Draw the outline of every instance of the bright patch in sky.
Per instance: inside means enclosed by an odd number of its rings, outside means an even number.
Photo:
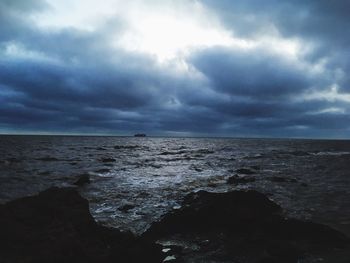
[[[228,46],[233,42],[229,33],[221,29],[204,27],[199,23],[190,19],[185,20],[161,14],[158,14],[154,16],[145,17],[138,22],[136,20],[131,26],[131,30],[117,40],[117,44],[131,51],[136,51],[149,53],[156,56],[161,61],[174,58],[180,55],[185,55],[192,48],[206,47],[215,45]]]
[[[335,83],[334,85],[329,88],[329,89],[322,91],[317,91],[307,94],[305,97],[306,100],[323,100],[333,102],[338,101],[350,103],[350,93],[341,93],[339,92],[339,88]]]
[[[22,45],[15,42],[11,42],[7,44],[6,44],[4,48],[3,55],[6,56],[16,59],[29,60],[36,61],[40,61],[52,63],[58,63],[58,60],[55,59],[47,56],[46,54],[41,52],[29,50],[27,49]]]
[[[51,7],[44,14],[37,14],[33,17],[39,26],[45,28],[73,28],[94,32],[108,20],[120,23],[123,30],[116,28],[113,34],[113,29],[108,31],[112,34],[111,41],[113,46],[129,51],[149,54],[156,57],[159,62],[163,62],[175,59],[182,60],[194,49],[216,46],[228,47],[240,49],[248,49],[264,47],[268,47],[271,51],[296,60],[301,48],[299,41],[284,39],[277,34],[267,37],[262,37],[254,39],[237,38],[232,32],[224,28],[218,21],[217,17],[197,1],[180,1],[176,2],[168,1],[152,1],[146,2],[137,0],[131,1],[109,0],[102,1],[92,0],[85,0],[83,6],[79,0],[47,0]]]
[[[93,31],[104,19],[115,15],[120,1],[118,0],[105,0],[101,1],[91,0],[84,0],[83,2],[79,0],[46,0],[50,7],[43,13],[35,14],[33,17],[38,25],[43,28],[62,28],[66,27],[71,28],[77,28],[83,30]]]

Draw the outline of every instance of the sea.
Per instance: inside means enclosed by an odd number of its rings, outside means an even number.
[[[152,222],[159,220],[168,211],[179,208],[182,200],[186,194],[200,190],[215,192],[254,189],[265,194],[284,208],[286,216],[327,224],[350,236],[350,141],[334,140],[207,138],[124,137],[54,136],[0,136],[0,204],[17,198],[35,194],[52,186],[77,188],[81,195],[89,200],[91,214],[96,220],[105,225],[140,234],[146,230]],[[230,184],[226,181],[243,168],[252,170],[255,181]],[[91,183],[81,186],[74,185],[79,177],[87,174],[90,178]]]

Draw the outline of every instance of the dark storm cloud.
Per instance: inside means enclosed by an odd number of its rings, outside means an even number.
[[[279,33],[284,37],[291,38],[297,38],[312,44],[313,50],[305,54],[305,58],[315,63],[321,59],[327,59],[328,67],[334,70],[338,68],[344,72],[349,72],[350,68],[349,62],[350,52],[349,48],[350,44],[350,22],[349,18],[350,4],[349,0],[338,0],[334,1],[320,0],[301,1],[303,0],[285,1],[269,0],[261,2],[257,0],[238,1],[220,0],[222,1],[204,0],[202,2],[215,10],[223,22],[234,32],[239,35],[248,36],[252,38],[263,35],[268,34],[271,28],[276,28]],[[346,78],[341,86],[342,89],[349,90],[349,80]]]
[[[13,88],[13,90],[26,94],[29,98],[44,102],[49,101],[53,101],[53,103],[59,103],[88,105],[98,107],[135,108],[146,104],[152,100],[152,95],[150,91],[143,87],[140,83],[152,83],[151,77],[140,74],[136,76],[129,72],[122,72],[117,69],[113,70],[84,67],[71,67],[34,62],[28,62],[24,64],[9,61],[5,64],[0,65],[0,76],[3,84]]]
[[[215,47],[217,48],[203,49],[193,54],[189,61],[208,78],[211,89],[222,96],[215,97],[211,94],[206,97],[201,96],[195,97],[184,97],[187,104],[192,106],[210,108],[222,121],[222,126],[232,127],[240,132],[245,130],[250,134],[257,132],[269,134],[275,129],[285,129],[285,132],[291,132],[292,127],[302,126],[306,129],[316,130],[328,125],[331,130],[335,122],[344,120],[344,116],[335,114],[328,115],[335,121],[329,122],[323,122],[326,114],[322,114],[322,110],[339,105],[339,102],[328,102],[323,100],[301,101],[294,100],[306,91],[328,86],[332,84],[327,74],[314,74],[292,60],[277,55],[263,49],[242,51],[234,49]],[[342,128],[349,128],[346,121]],[[348,107],[344,103],[341,107]],[[321,121],[318,126],[317,120]]]
[[[308,136],[313,135],[314,136],[328,133],[335,136],[340,132],[334,130],[340,129],[345,134],[350,127],[348,114],[344,113],[330,112],[321,112],[325,109],[330,109],[335,106],[341,106],[336,102],[326,102],[322,100],[309,101],[307,102],[303,101],[297,102],[284,99],[278,100],[261,100],[258,96],[254,99],[245,99],[241,97],[232,96],[224,101],[219,101],[214,98],[209,98],[200,101],[196,100],[187,100],[189,107],[193,107],[199,109],[210,109],[210,111],[202,110],[211,121],[206,120],[204,124],[197,126],[204,130],[212,129],[218,134],[228,135],[234,133],[241,136],[251,135],[278,136],[302,136],[303,132]],[[335,133],[332,134],[332,129]],[[208,126],[206,129],[205,124]]]
[[[315,48],[301,59],[307,64],[317,63],[323,58],[327,58],[325,72],[313,74],[305,65],[269,50],[268,46],[244,51],[226,47],[216,47],[196,49],[187,57],[187,63],[203,75],[196,77],[157,64],[154,57],[145,54],[129,52],[112,46],[113,38],[127,29],[118,18],[110,19],[91,32],[70,27],[45,31],[33,24],[32,15],[51,8],[45,1],[33,0],[0,0],[0,131],[33,132],[115,133],[128,134],[141,131],[153,134],[161,134],[263,136],[309,136],[342,137],[349,130],[348,103],[321,99],[308,100],[298,99],[307,91],[321,91],[332,84],[337,75],[337,83],[343,92],[349,89],[349,79],[342,72],[350,70],[349,55],[349,22],[346,15],[349,5],[344,1],[294,1],[239,1],[220,1],[202,0],[206,7],[210,7],[224,23],[226,27],[238,35],[253,39],[268,32],[273,24],[283,37],[295,37],[312,42]],[[338,112],[329,110],[334,108],[344,109]]]
[[[30,0],[26,1],[18,0],[0,0],[0,41],[9,41],[13,38],[20,37],[21,35],[25,35],[27,30],[29,29],[27,25],[30,23],[27,16],[33,13],[44,9],[48,7],[45,1],[39,0]]]
[[[191,61],[194,66],[208,77],[212,81],[215,88],[223,92],[233,95],[240,95],[263,99],[281,99],[289,95],[297,93],[308,88],[314,84],[317,80],[312,78],[309,74],[305,74],[304,70],[298,68],[298,66],[276,55],[271,54],[267,51],[263,50],[245,51],[231,49],[217,48],[205,50],[197,53],[192,57]]]
[[[271,24],[279,29],[281,33],[287,36],[293,36],[319,40],[327,40],[341,44],[348,44],[350,39],[349,33],[350,23],[348,16],[350,8],[350,2],[346,0],[326,1],[328,0],[311,0],[307,1],[299,0],[288,1],[270,0],[263,1],[253,0],[240,1],[222,0],[218,1],[212,0],[202,0],[203,3],[215,9],[224,22],[237,32],[244,34],[252,35],[264,32],[267,24]]]
[[[16,92],[9,97],[17,102],[15,107],[8,107],[6,111],[2,109],[2,114],[9,121],[16,121],[20,115],[29,121],[39,123],[45,120],[46,116],[52,116],[52,112],[56,113],[54,117],[58,126],[65,125],[64,123],[71,118],[79,121],[80,125],[85,123],[93,126],[94,124],[101,125],[102,121],[110,122],[111,118],[121,119],[118,115],[112,115],[110,111],[105,110],[104,113],[96,116],[94,112],[98,112],[99,109],[116,109],[124,111],[141,111],[145,107],[151,107],[158,104],[162,97],[161,95],[155,94],[158,80],[158,76],[150,76],[148,71],[125,72],[121,69],[108,67],[100,64],[101,70],[97,67],[81,67],[71,66],[71,67],[34,62],[28,62],[24,64],[8,61],[0,65],[0,77],[2,84],[12,88],[10,89]],[[39,118],[37,114],[42,114],[44,118]],[[92,111],[88,109],[96,108]],[[21,113],[28,112],[24,115]],[[112,126],[109,122],[108,126]]]
[[[0,117],[2,126],[13,126],[17,129],[43,130],[76,131],[96,128],[96,132],[112,130],[128,130],[129,126],[138,126],[132,122],[138,115],[142,116],[143,108],[152,107],[162,103],[163,96],[156,93],[160,83],[165,82],[163,75],[153,67],[154,61],[146,56],[128,54],[120,50],[114,52],[107,44],[109,35],[100,34],[107,28],[103,28],[98,32],[93,34],[73,29],[68,29],[51,32],[42,32],[29,23],[16,23],[20,15],[18,11],[36,9],[30,5],[22,5],[18,0],[18,4],[10,2],[2,5],[2,12],[14,15],[7,15],[4,19],[9,24],[15,25],[15,30],[2,31],[2,53],[11,45],[29,52],[36,51],[40,55],[38,59],[30,57],[13,57],[3,56],[0,60],[0,76],[2,92],[0,98],[3,102],[0,109]],[[139,118],[138,122],[142,127],[144,121]],[[39,4],[39,0],[32,3]],[[141,114],[136,113],[141,110]]]

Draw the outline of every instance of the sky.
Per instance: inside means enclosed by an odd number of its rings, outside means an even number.
[[[0,0],[0,134],[94,134],[131,135],[140,131],[149,135],[180,136],[282,137],[321,138],[350,138],[350,18],[350,1],[344,0],[172,0]]]

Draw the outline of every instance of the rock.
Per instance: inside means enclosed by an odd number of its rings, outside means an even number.
[[[74,181],[74,185],[81,186],[86,185],[84,184],[89,184],[90,182],[90,175],[88,174],[82,174],[82,176],[81,174],[75,183]]]
[[[176,259],[177,258],[173,255],[169,255],[171,256],[167,256],[163,261],[164,262],[174,262]]]
[[[98,225],[90,214],[88,201],[80,196],[73,188],[51,188],[34,196],[19,199],[0,206],[0,248],[1,262],[10,263],[61,262],[107,263],[118,262],[162,262],[164,256],[160,246],[136,237],[130,233],[126,233]]]
[[[336,249],[349,249],[349,239],[341,233],[327,226],[311,222],[285,218],[281,207],[270,200],[264,195],[258,192],[250,190],[251,191],[235,191],[224,193],[212,193],[201,191],[186,196],[181,207],[168,213],[158,222],[153,223],[149,229],[145,232],[144,237],[153,240],[163,240],[175,238],[177,240],[192,240],[198,248],[194,249],[189,252],[184,252],[174,255],[178,258],[183,258],[185,262],[211,262],[218,258],[224,262],[245,262],[249,263],[264,262],[275,262],[296,263],[303,259],[306,255],[317,258],[324,253],[335,253]],[[203,240],[208,241],[204,247]]]
[[[232,176],[227,179],[227,183],[230,184],[243,184],[253,182],[257,181],[256,180],[254,177],[240,176],[235,175],[233,176]]]
[[[238,169],[237,168],[236,173],[241,174],[249,175],[254,174],[256,174],[256,171],[246,168],[240,168],[242,169]]]
[[[281,211],[281,207],[271,201],[262,194],[255,191],[234,191],[226,193],[212,193],[204,191],[198,191],[198,192],[187,195],[184,200],[181,208],[168,213],[164,216],[160,222],[153,223],[150,229],[146,231],[145,235],[161,235],[192,231],[199,231],[214,227],[215,229],[219,226],[224,228],[233,226],[235,222],[239,222],[242,220],[247,220],[274,214]]]
[[[267,256],[263,257],[259,260],[258,259],[257,263],[278,263],[280,262],[276,261],[276,259],[270,256]]]

